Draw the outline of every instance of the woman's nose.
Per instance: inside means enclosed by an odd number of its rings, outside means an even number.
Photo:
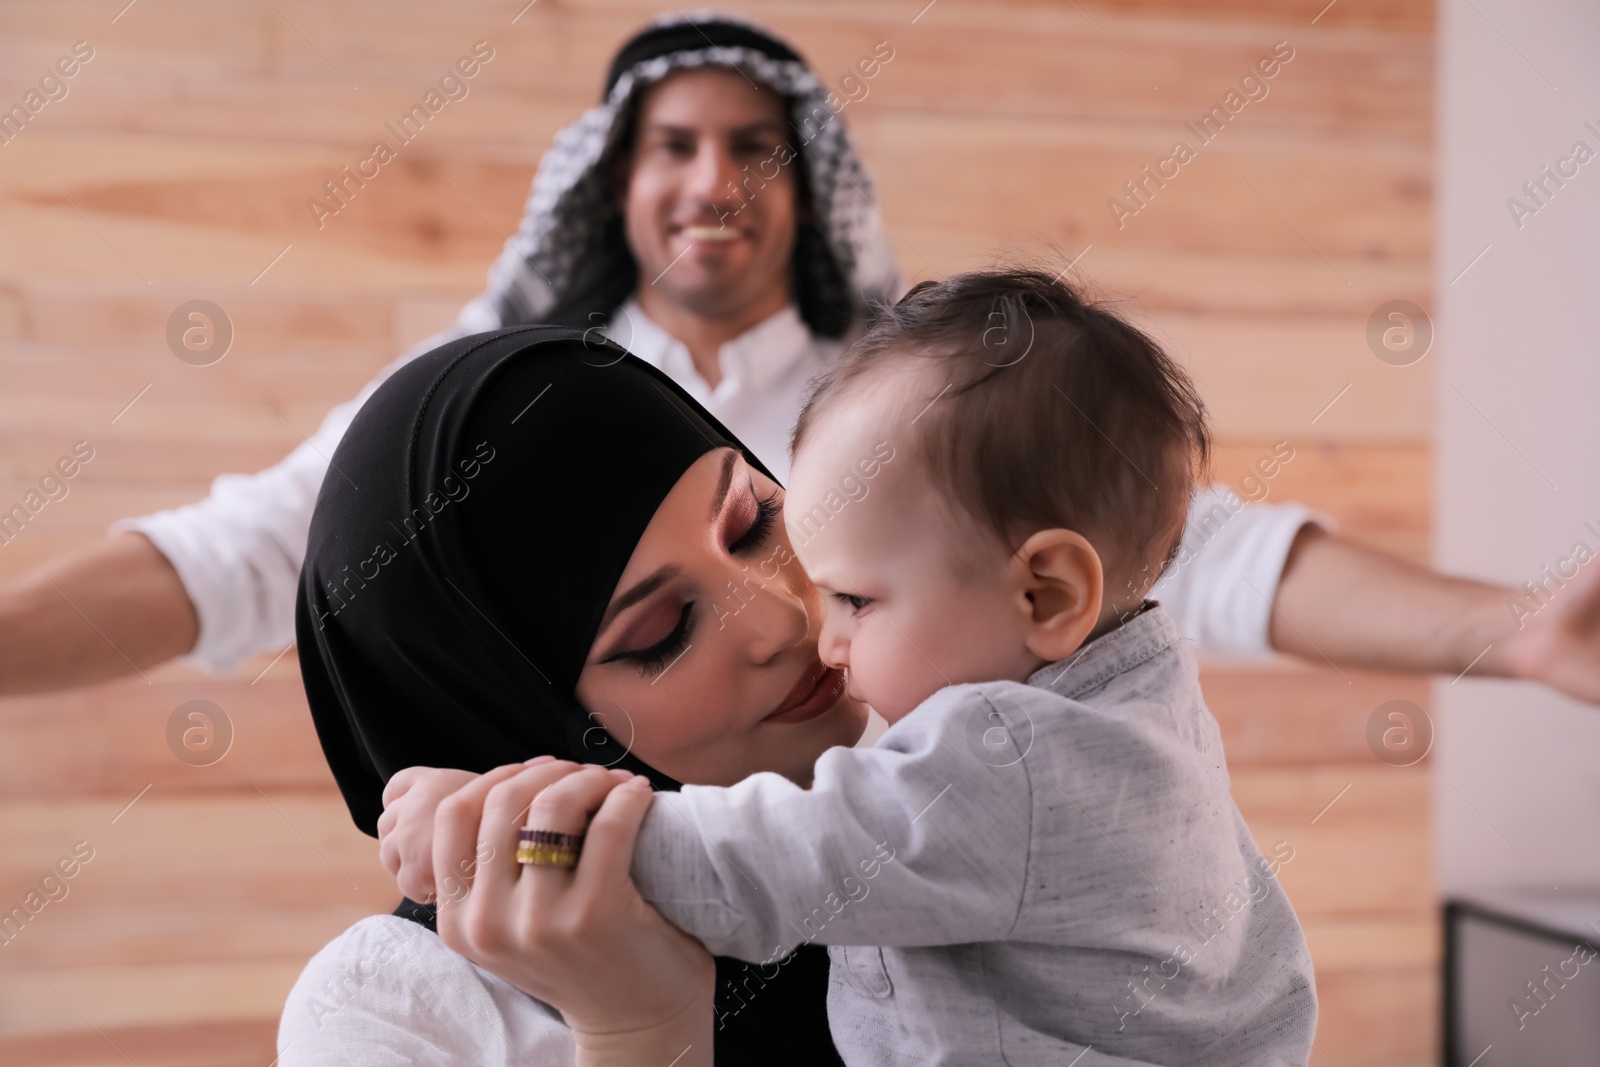
[[[745,580],[741,588],[744,605],[733,621],[741,627],[749,657],[756,663],[766,662],[804,641],[810,631],[809,618],[804,600],[780,580]]]

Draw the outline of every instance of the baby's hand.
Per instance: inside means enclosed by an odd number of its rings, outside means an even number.
[[[483,776],[468,771],[443,768],[411,767],[403,769],[391,777],[383,793],[384,810],[378,821],[380,859],[406,897],[420,903],[431,903],[436,895],[432,850],[436,811],[441,801],[469,783],[481,777],[497,780],[510,777],[524,769],[524,763],[494,769]],[[552,757],[539,757],[541,762]]]

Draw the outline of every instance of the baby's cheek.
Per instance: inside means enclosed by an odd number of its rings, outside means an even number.
[[[870,682],[869,697],[874,707],[889,721],[897,721],[945,684],[940,652],[931,636],[902,626],[899,631],[886,627],[881,628],[868,659],[864,665]],[[852,670],[861,658],[852,650]]]

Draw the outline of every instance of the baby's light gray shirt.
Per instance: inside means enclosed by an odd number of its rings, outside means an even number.
[[[1142,613],[1026,681],[957,685],[941,690],[887,730],[872,748],[831,748],[818,760],[811,789],[766,772],[727,788],[689,786],[657,795],[640,833],[631,871],[646,900],[713,951],[753,963],[738,989],[718,990],[718,1016],[758,997],[794,946],[809,941],[830,945],[829,1018],[834,1040],[848,1065],[1205,1065],[1307,1064],[1317,1015],[1312,966],[1301,928],[1275,877],[1294,849],[1280,841],[1265,860],[1232,800],[1218,727],[1201,698],[1197,664],[1162,607],[1150,604]]]

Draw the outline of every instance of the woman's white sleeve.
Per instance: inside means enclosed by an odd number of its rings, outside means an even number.
[[[417,1065],[459,1065],[469,1067],[572,1067],[576,1053],[571,1034],[554,1010],[448,949],[431,931],[398,916],[374,916],[356,923],[312,958],[295,984],[285,1004],[278,1035],[278,1067],[413,1067]]]

